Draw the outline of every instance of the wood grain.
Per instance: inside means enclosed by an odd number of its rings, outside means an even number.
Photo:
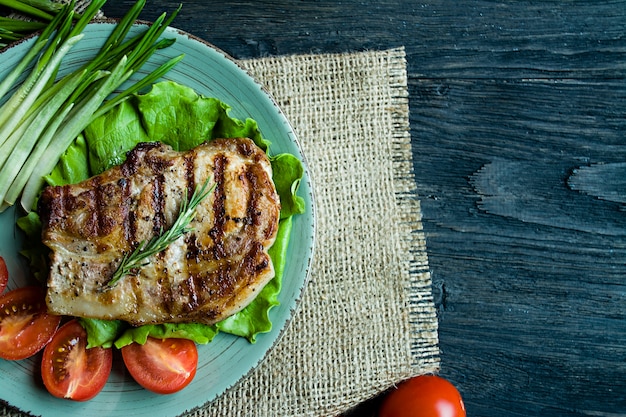
[[[589,166],[584,166],[574,171],[568,180],[568,186],[571,188],[592,196],[596,196],[600,199],[610,201],[626,204],[626,162],[619,162],[615,163],[600,163]],[[622,206],[619,208],[623,209],[626,207]]]
[[[413,155],[440,324],[442,374],[460,387],[470,416],[626,416],[626,238],[625,183],[626,145],[626,1],[383,1],[239,1],[211,2],[187,1],[174,25],[211,42],[238,59],[270,55],[356,51],[406,46],[408,62]],[[152,0],[142,18],[153,20],[161,11],[174,9],[175,2]],[[107,16],[119,16],[133,2],[111,0],[104,9]],[[353,415],[371,415],[375,402],[362,405]]]

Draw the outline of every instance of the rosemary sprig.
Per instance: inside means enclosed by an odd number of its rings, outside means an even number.
[[[167,247],[181,236],[193,230],[189,225],[195,216],[197,207],[203,199],[209,195],[215,187],[214,183],[208,191],[209,177],[203,185],[196,188],[190,199],[187,199],[187,192],[185,191],[179,210],[177,218],[171,227],[166,231],[161,230],[159,234],[154,236],[148,241],[142,241],[133,252],[125,254],[120,264],[106,285],[110,288],[114,287],[121,278],[135,271],[148,264],[145,260],[151,256],[156,254],[166,249]]]

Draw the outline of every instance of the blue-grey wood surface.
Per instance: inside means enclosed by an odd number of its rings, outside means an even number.
[[[411,130],[417,187],[420,195],[440,331],[441,374],[460,388],[470,416],[518,417],[537,416],[626,416],[626,1],[489,1],[485,0],[393,1],[220,1],[188,0],[173,25],[211,42],[237,59],[286,54],[360,51],[405,46],[408,58]],[[162,11],[172,11],[178,2],[150,0],[141,18],[153,21]],[[108,17],[120,17],[132,1],[110,1],[103,10]],[[372,415],[376,401],[361,406],[353,415]]]

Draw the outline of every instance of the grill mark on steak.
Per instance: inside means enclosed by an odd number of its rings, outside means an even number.
[[[268,263],[267,259],[259,259],[262,251],[262,245],[254,243],[244,257],[243,268],[246,274],[256,273],[267,267]]]
[[[104,202],[106,197],[105,196],[105,189],[101,182],[101,178],[97,176],[93,178],[94,188],[94,195],[92,200],[94,203],[94,210],[92,211],[93,215],[92,221],[94,222],[94,227],[96,235],[102,235],[107,234],[107,225],[111,222],[107,220]]]
[[[134,240],[134,236],[132,228],[131,229],[130,215],[132,212],[130,209],[130,205],[131,201],[130,196],[130,182],[126,178],[122,177],[117,182],[118,186],[121,191],[120,212],[120,221],[124,231],[124,237],[127,242],[131,242]]]
[[[203,250],[200,247],[198,243],[198,236],[194,233],[190,233],[184,238],[187,246],[187,252],[185,257],[187,262],[187,269],[190,270],[189,264],[193,261],[196,265],[202,261]],[[186,185],[187,199],[191,198],[195,190],[195,172],[196,154],[187,154],[184,159],[185,179]]]
[[[209,231],[209,236],[214,240],[213,252],[215,259],[220,259],[226,256],[223,240],[225,223],[226,223],[225,200],[225,196],[224,181],[225,183],[224,170],[228,161],[227,157],[222,154],[217,154],[214,160],[214,169],[213,173],[214,179],[216,185],[213,192],[214,194],[214,200],[213,207],[214,219],[213,226]]]
[[[238,151],[243,155],[247,157],[253,155],[255,150],[253,144],[249,142],[241,142],[237,144]]]
[[[187,240],[187,257],[186,255],[188,278],[180,284],[179,293],[183,294],[187,301],[182,307],[186,313],[193,311],[200,305],[204,304],[207,299],[207,294],[211,291],[207,286],[207,278],[210,274],[201,267],[202,263],[208,261],[209,257],[206,251],[201,249],[198,244],[198,237],[192,232]]]
[[[128,232],[128,237],[127,241],[130,243],[133,248],[136,247],[137,241],[137,230],[138,222],[137,215],[135,211],[129,211],[125,227]]]
[[[171,286],[170,282],[167,278],[168,274],[170,273],[168,265],[164,265],[162,271],[163,272],[157,281],[158,289],[163,304],[162,304],[164,311],[171,315],[174,310],[174,303],[173,290]]]
[[[196,186],[195,181],[195,161],[197,154],[189,154],[184,157],[185,174],[185,178],[187,185],[187,195],[189,199],[193,195]]]
[[[250,202],[247,208],[247,216],[250,220],[250,225],[258,225],[259,221],[260,211],[258,205],[258,187],[259,185],[256,178],[250,170],[246,171],[246,178],[251,184],[249,188],[250,192],[249,198]]]
[[[195,233],[191,233],[186,236],[185,240],[187,247],[187,252],[185,256],[187,261],[188,267],[191,262],[193,262],[196,264],[200,263],[201,250],[198,244],[197,237]]]
[[[102,185],[101,178],[96,176],[92,178],[93,190],[89,192],[92,194],[89,202],[93,205],[93,209],[89,211],[89,217],[86,225],[90,235],[97,236],[106,235],[113,227],[113,219],[107,217],[104,201],[106,201],[106,187]]]
[[[199,293],[196,286],[196,283],[198,280],[197,276],[190,274],[186,279],[181,286],[182,294],[186,300],[186,302],[182,304],[181,308],[183,313],[189,313],[195,311],[201,303],[199,297]]]
[[[250,189],[251,193],[250,197],[250,202],[247,208],[247,216],[250,220],[249,224],[255,226],[261,225],[262,211],[259,206],[259,202],[263,195],[263,190],[267,185],[267,179],[260,178],[255,170],[254,166],[248,171],[246,173],[246,177],[250,184]],[[277,232],[278,224],[274,225],[266,225],[268,226],[264,231],[266,238],[273,235]]]
[[[63,219],[63,214],[67,205],[68,193],[65,186],[61,186],[56,189],[56,193],[49,192],[47,193],[43,193],[38,202],[38,210],[43,224],[48,224],[52,227],[57,227],[59,223],[61,223]],[[46,207],[48,210],[42,210],[41,207]]]
[[[139,167],[142,161],[142,156],[146,154],[151,149],[159,147],[161,145],[157,142],[140,142],[137,146],[127,153],[125,162],[121,166],[122,175],[128,177],[136,174]]]
[[[164,210],[165,199],[164,198],[164,185],[165,179],[162,173],[158,173],[155,178],[152,184],[151,206],[153,213],[153,232],[158,235],[164,230],[166,224]]]

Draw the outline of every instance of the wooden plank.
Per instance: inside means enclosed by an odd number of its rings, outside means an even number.
[[[565,2],[559,1],[529,1],[445,0],[420,2],[406,1],[378,1],[371,4],[355,1],[337,2],[333,0],[296,2],[264,1],[205,2],[196,0],[184,2],[182,14],[176,19],[176,26],[212,42],[237,58],[251,58],[260,56],[310,52],[341,52],[392,47],[406,45],[409,52],[411,70],[422,76],[468,78],[508,78],[539,77],[543,78],[602,77],[622,78],[626,63],[626,52],[623,41],[626,6],[624,1]],[[166,0],[153,0],[141,17],[153,21],[163,10],[172,10],[177,4]],[[111,1],[104,11],[125,10],[132,1]]]
[[[608,80],[469,80],[412,78],[418,104],[412,108],[417,184],[424,198],[422,202],[430,264],[439,304],[441,342],[444,374],[459,383],[472,415],[526,416],[531,415],[608,415],[626,410],[625,392],[625,327],[626,218],[619,203],[601,200],[579,192],[568,185],[573,173],[589,165],[625,161],[623,104],[626,91],[623,82]]]
[[[569,187],[592,196],[596,196],[600,199],[610,201],[626,204],[626,163],[620,162],[614,163],[600,163],[588,166],[581,167],[573,172],[568,181]],[[623,205],[619,208],[624,209]]]
[[[412,111],[418,186],[425,198],[422,203],[430,264],[439,304],[443,373],[459,383],[472,415],[526,416],[531,415],[613,415],[626,409],[624,394],[626,328],[625,324],[626,217],[617,202],[600,200],[591,195],[581,193],[568,185],[573,173],[591,164],[625,161],[623,109],[625,89],[622,82],[587,80],[548,82],[541,80],[428,80],[415,78],[414,85],[424,103]]]

